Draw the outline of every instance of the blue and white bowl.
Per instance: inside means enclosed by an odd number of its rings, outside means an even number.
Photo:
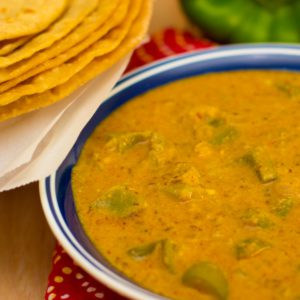
[[[281,69],[295,71],[300,71],[300,46],[294,45],[240,45],[221,47],[206,51],[195,52],[160,61],[140,69],[122,78],[115,87],[106,101],[100,105],[97,111],[81,133],[75,144],[57,171],[44,180],[40,181],[40,193],[44,212],[50,226],[56,237],[63,247],[80,266],[94,277],[117,292],[130,298],[144,300],[165,299],[139,286],[114,269],[95,248],[85,233],[80,223],[75,209],[71,183],[71,172],[79,157],[82,148],[88,138],[98,124],[114,110],[125,102],[136,96],[161,85],[180,79],[206,73],[234,70],[257,69]]]

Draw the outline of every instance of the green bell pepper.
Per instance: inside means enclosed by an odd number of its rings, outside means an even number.
[[[188,17],[206,33],[210,37],[217,41],[224,42],[242,43],[247,42],[287,42],[296,43],[300,41],[300,0],[181,0],[182,5]]]

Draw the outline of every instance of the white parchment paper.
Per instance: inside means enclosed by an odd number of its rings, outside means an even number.
[[[0,191],[11,189],[43,178],[55,171],[69,151],[83,128],[95,112],[98,107],[107,97],[112,88],[120,78],[126,67],[129,60],[129,55],[121,61],[86,85],[65,99],[53,105],[0,124]]]

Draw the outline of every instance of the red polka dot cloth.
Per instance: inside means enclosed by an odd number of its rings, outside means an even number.
[[[108,300],[124,300],[128,299],[117,294],[94,279],[78,266],[74,262],[62,248],[61,246],[57,245],[53,257],[52,270],[48,279],[48,286],[45,295],[45,300],[59,300],[63,299],[74,300],[95,300],[99,299]],[[167,29],[163,31],[153,35],[150,40],[135,51],[127,70],[130,71],[145,64],[167,57],[182,53],[199,49],[206,49],[215,45],[207,40],[197,38],[189,33],[173,29]]]

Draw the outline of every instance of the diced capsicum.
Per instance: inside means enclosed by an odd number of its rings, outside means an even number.
[[[120,185],[122,186],[116,186],[112,188],[98,199],[92,203],[91,208],[92,210],[99,211],[120,217],[127,217],[140,210],[144,207],[144,201],[140,198],[132,191],[126,186]]]
[[[296,203],[297,198],[298,200],[297,194],[295,191],[291,191],[290,188],[281,186],[282,185],[274,185],[266,189],[267,204],[269,205],[271,212],[279,217],[286,217],[291,211],[295,205]]]
[[[214,145],[221,145],[225,143],[233,141],[238,135],[238,132],[236,128],[232,126],[225,126],[220,128],[213,137],[210,142]]]
[[[163,188],[163,191],[177,199],[181,201],[187,201],[192,199],[195,192],[194,188],[186,185],[184,184],[171,184],[173,185],[169,185]]]
[[[273,213],[280,217],[286,217],[290,212],[294,206],[294,199],[288,196],[284,197],[285,196],[278,198],[273,200],[271,204],[271,209]]]
[[[235,247],[235,254],[238,260],[239,259],[244,259],[252,257],[257,255],[263,251],[270,248],[271,244],[265,241],[258,238],[249,238],[239,242]]]
[[[298,0],[181,0],[184,10],[193,22],[200,27],[200,29],[215,40],[223,42],[235,42],[239,43],[248,42],[291,42],[296,43],[300,41],[299,27],[300,3]]]
[[[264,228],[268,228],[272,226],[273,224],[273,222],[267,217],[265,213],[264,213],[258,209],[248,209],[242,214],[241,219],[242,223],[247,226],[259,227]]]
[[[244,161],[251,167],[252,167],[255,172],[262,183],[268,183],[277,179],[278,179],[278,175],[273,162],[266,151],[259,147],[258,147],[244,155],[243,160]]]
[[[171,240],[167,239],[162,239],[164,240],[159,240],[148,244],[135,247],[128,250],[127,253],[130,256],[135,259],[142,259],[152,254],[159,245],[161,248],[161,253],[162,261],[164,265],[168,270],[169,272],[174,273],[175,269],[175,267],[174,258],[176,250],[176,246]]]
[[[106,148],[111,151],[116,151],[120,153],[123,153],[130,149],[139,143],[145,142],[150,140],[152,136],[152,132],[151,132],[145,131],[147,132],[136,132],[120,133],[111,135],[110,140],[106,143]]]
[[[136,259],[141,259],[146,257],[153,253],[160,241],[158,242],[153,242],[145,245],[139,246],[129,249],[127,253],[132,257]]]
[[[204,261],[205,262],[200,262],[193,265],[185,272],[182,278],[183,284],[190,287],[198,290],[199,291],[213,296],[220,300],[224,300],[228,299],[228,294],[229,292],[227,279],[219,267],[213,263]]]

